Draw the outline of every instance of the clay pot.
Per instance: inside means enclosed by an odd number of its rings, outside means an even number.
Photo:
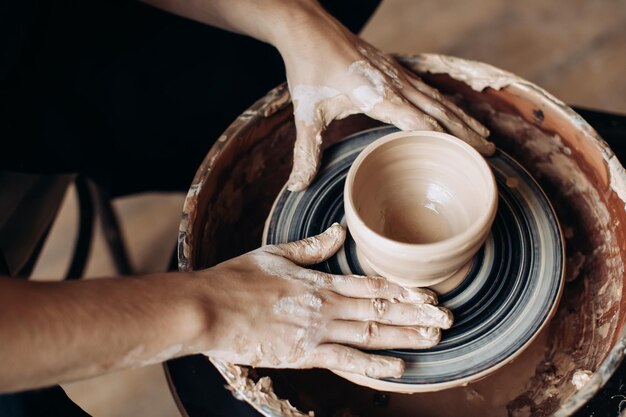
[[[348,228],[357,245],[360,254],[359,259],[379,274],[402,285],[423,287],[438,284],[451,276],[469,261],[485,241],[495,217],[497,205],[497,190],[494,177],[488,165],[478,152],[462,141],[448,134],[436,132],[398,132],[386,136],[371,144],[362,151],[349,170],[344,189],[344,204]]]
[[[581,117],[544,90],[514,75],[485,64],[437,55],[401,56],[402,63],[444,93],[457,98],[460,105],[491,129],[491,140],[519,162],[534,176],[549,198],[559,218],[566,240],[567,271],[565,288],[555,317],[527,350],[514,361],[482,380],[461,388],[417,395],[385,394],[351,383],[327,371],[251,369],[213,360],[233,392],[269,417],[304,416],[311,409],[320,417],[344,415],[409,417],[417,414],[432,416],[480,416],[525,415],[569,417],[600,391],[618,367],[625,354],[626,299],[623,284],[626,259],[626,173],[609,147]],[[185,202],[179,233],[179,269],[186,270],[202,269],[260,246],[263,225],[275,198],[287,180],[291,168],[295,128],[286,85],[278,87],[243,113],[214,145],[197,172]],[[186,406],[185,416],[209,415],[213,407],[204,376],[211,365],[204,358],[182,358],[168,365],[177,401]],[[365,117],[353,116],[332,124],[325,134],[325,144],[335,143],[350,134],[378,125]]]

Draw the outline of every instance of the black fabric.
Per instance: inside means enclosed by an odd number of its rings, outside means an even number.
[[[6,264],[6,275],[28,278],[36,262],[36,254],[40,251],[50,227],[61,205],[67,188],[74,179],[74,175],[47,175],[0,172],[0,252]]]
[[[0,394],[0,416],[5,417],[84,417],[89,415],[72,402],[63,390],[59,386],[37,390],[33,390],[15,394]]]
[[[88,175],[107,187],[113,196],[148,190],[186,190],[200,162],[214,141],[243,110],[285,79],[282,61],[275,48],[246,37],[230,33],[172,15],[134,1],[109,0],[59,1],[20,0],[9,2],[2,23],[9,35],[3,40],[5,61],[0,77],[0,134],[2,146],[0,153],[0,168],[29,172],[80,172]],[[347,0],[324,3],[327,8],[354,31],[359,31],[379,1]]]

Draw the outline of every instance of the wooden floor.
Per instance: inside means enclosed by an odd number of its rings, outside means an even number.
[[[626,0],[529,0],[517,1],[493,0],[385,0],[364,32],[364,37],[382,50],[406,53],[429,52],[443,53],[483,61],[516,73],[540,85],[568,103],[626,113]],[[126,371],[65,386],[69,395],[95,417],[162,417],[179,415],[168,391],[162,370],[158,365],[136,370]],[[116,202],[135,268],[143,272],[163,270],[173,247],[183,199],[181,193],[167,196],[153,195],[127,198]],[[76,201],[70,193],[36,271],[39,277],[60,276],[69,256],[67,237],[75,233]],[[94,277],[112,274],[113,266],[99,236],[88,266],[88,275]]]

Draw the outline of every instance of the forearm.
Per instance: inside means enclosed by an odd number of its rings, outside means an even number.
[[[190,279],[186,274],[163,274],[165,275],[123,279],[104,279],[58,283],[26,282],[0,277],[0,369],[0,392],[38,387],[93,376],[112,370],[146,365],[192,352],[195,338],[200,335],[205,325],[193,302],[193,296],[188,285],[182,285]]]
[[[293,35],[302,31],[310,32],[309,28],[318,26],[322,27],[334,19],[328,14],[316,0],[142,0],[143,2],[172,13],[181,16],[230,31],[250,36],[264,42],[272,44],[280,50],[288,48],[287,44],[293,44]]]

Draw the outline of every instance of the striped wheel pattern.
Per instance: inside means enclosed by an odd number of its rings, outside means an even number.
[[[499,192],[499,208],[491,233],[483,247],[474,258],[468,275],[456,288],[440,296],[440,304],[452,309],[455,319],[454,327],[444,332],[439,346],[425,350],[384,350],[376,353],[403,358],[406,363],[405,375],[398,379],[388,379],[389,382],[411,384],[435,384],[453,381],[482,373],[509,360],[526,346],[549,319],[558,301],[563,283],[564,258],[562,237],[555,214],[547,198],[532,177],[508,155],[499,151],[488,160],[497,181]],[[345,224],[343,201],[344,182],[349,168],[358,155],[369,143],[397,129],[389,127],[382,127],[358,133],[331,147],[325,151],[321,169],[315,181],[304,193],[291,193],[284,188],[280,193],[268,218],[263,243],[272,244],[297,240],[320,233],[334,222]],[[354,241],[349,235],[345,246],[338,254],[316,268],[332,273],[362,274],[363,270],[359,264]]]

